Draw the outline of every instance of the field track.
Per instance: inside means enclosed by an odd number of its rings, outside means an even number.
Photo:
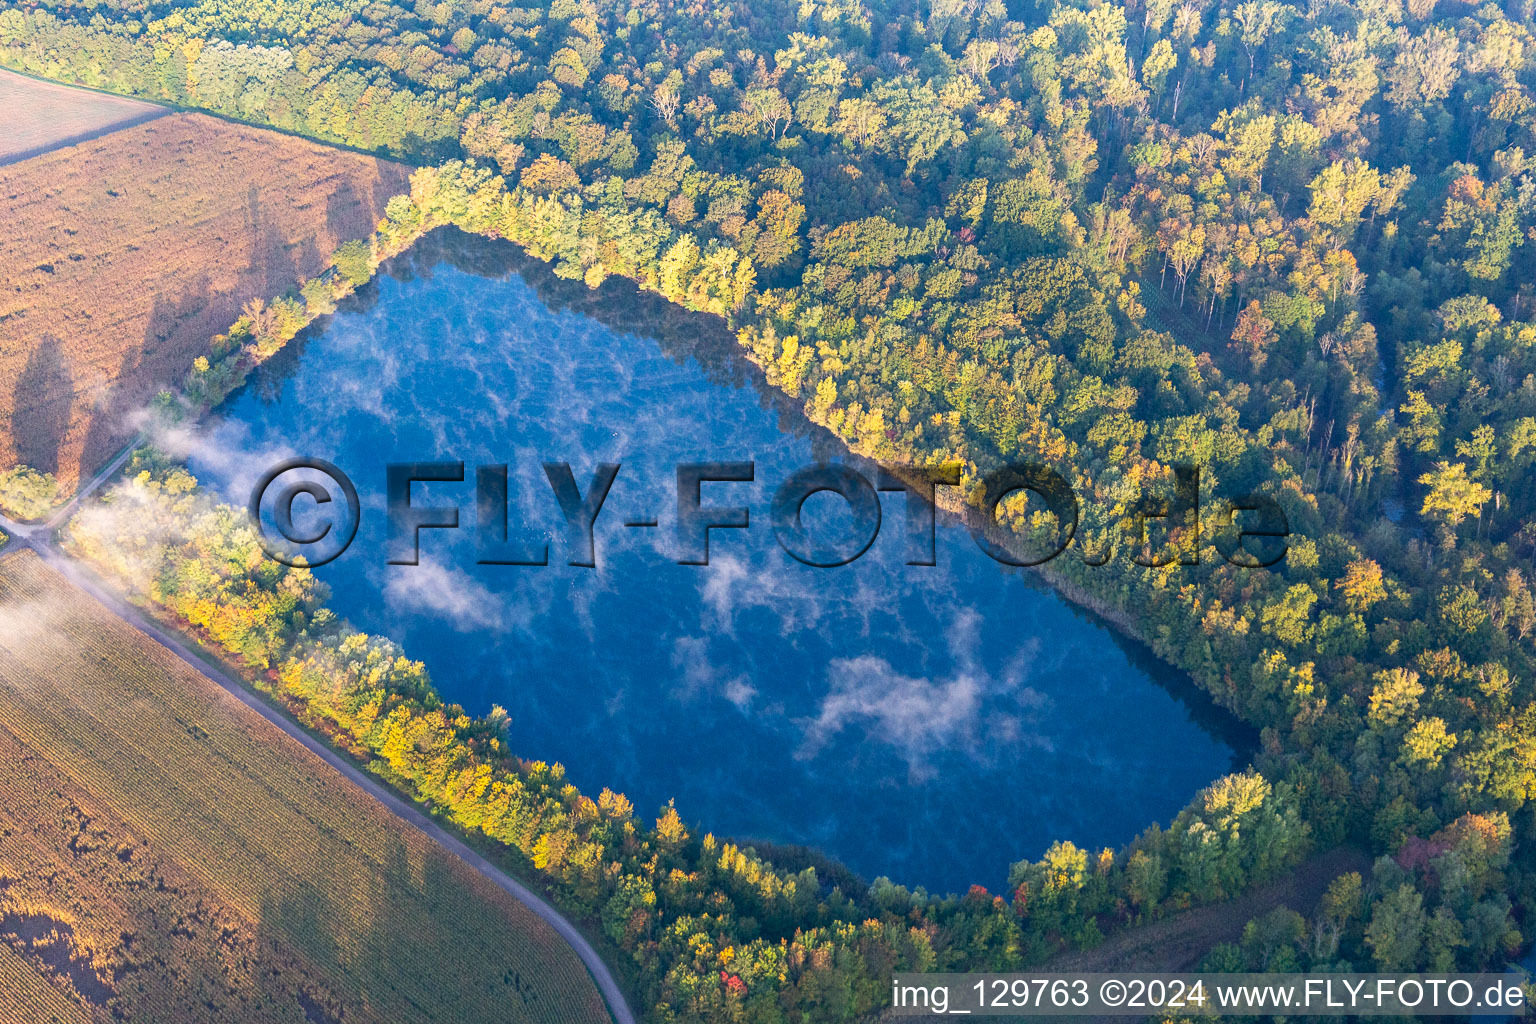
[[[587,940],[551,906],[345,758],[310,737],[193,649],[195,645],[150,620],[53,547],[50,531],[71,513],[73,501],[42,527],[0,521],[11,541],[0,546],[0,756],[26,771],[0,775],[0,802],[16,811],[0,825],[0,1021],[94,1021],[110,1019],[241,1021],[507,1021],[634,1024],[634,1016],[611,973]],[[319,270],[337,244],[369,233],[389,197],[406,190],[409,167],[195,114],[179,114],[0,72],[0,86],[103,111],[100,122],[40,133],[41,123],[66,121],[34,100],[25,117],[10,117],[12,161],[0,145],[0,202],[12,227],[0,246],[0,469],[20,461],[82,485],[76,501],[111,476],[136,429],[132,413],[161,388],[175,384],[249,298],[269,297]],[[23,811],[40,821],[80,819],[87,843],[40,828],[24,850],[5,838],[29,827]],[[171,892],[181,903],[133,901],[145,892]],[[179,971],[143,970],[143,962],[181,965]],[[198,948],[216,922],[224,938]],[[198,985],[228,990],[197,1000]]]
[[[295,953],[331,998],[348,1007],[347,1020],[502,1020],[577,1024],[609,1020],[601,995],[568,942],[575,938],[592,958],[622,1024],[633,1021],[608,973],[576,931],[542,902],[438,829],[429,819],[224,678],[217,687],[193,653],[159,646],[173,639],[141,619],[137,631],[116,616],[136,614],[110,595],[103,606],[65,577],[96,589],[67,559],[22,532],[0,563],[0,721],[41,767],[66,782],[27,788],[77,790],[187,877],[231,917]],[[0,955],[0,976],[18,969],[15,952]],[[6,841],[0,837],[0,876],[6,869]],[[4,918],[7,894],[0,889],[0,924]],[[60,1012],[58,1020],[92,1019]]]
[[[1311,916],[1327,885],[1340,875],[1353,871],[1369,877],[1372,859],[1354,847],[1340,847],[1317,854],[1279,878],[1253,888],[1229,902],[1192,909],[1152,923],[1114,933],[1096,948],[1065,952],[1046,965],[1052,972],[1150,972],[1172,973],[1192,970],[1203,956],[1219,943],[1239,940],[1247,922],[1281,906]]]
[[[0,68],[0,164],[20,161],[54,149],[84,141],[165,115],[170,112],[167,108],[133,99],[108,95],[32,78]]]
[[[159,391],[179,384],[214,336],[227,330],[252,298],[269,299],[321,270],[336,246],[371,233],[389,197],[407,190],[408,166],[198,114],[170,114],[0,167],[0,205],[9,229],[0,238],[0,470],[19,462],[56,475],[70,488],[110,458],[135,432],[134,414]],[[57,86],[68,94],[97,99],[96,94]]]

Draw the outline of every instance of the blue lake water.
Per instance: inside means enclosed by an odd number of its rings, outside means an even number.
[[[348,552],[316,572],[332,590],[331,607],[360,628],[392,637],[427,665],[442,695],[478,714],[498,703],[511,713],[510,746],[523,757],[561,762],[583,791],[621,790],[648,816],[673,798],[685,819],[721,837],[814,847],[861,873],[944,892],[1004,885],[1008,863],[1040,854],[1057,837],[1088,846],[1119,845],[1156,819],[1166,822],[1203,784],[1232,769],[1245,740],[1169,673],[1018,571],[1002,569],[940,512],[934,567],[907,566],[904,495],[883,493],[884,525],[869,552],[840,569],[799,564],[776,543],[769,516],[772,493],[798,467],[848,454],[762,382],[716,321],[687,315],[615,282],[595,292],[554,278],[508,245],[439,232],[316,331],[293,342],[210,421],[191,462],[200,477],[243,505],[258,474],[286,454],[320,456],[348,471],[362,498],[361,528]],[[463,460],[466,481],[415,486],[413,504],[460,506],[460,530],[422,530],[419,566],[386,564],[385,463]],[[711,532],[709,566],[677,565],[675,464],[710,461],[754,461],[753,483],[704,483],[703,504],[749,506],[750,528]],[[598,462],[622,465],[595,525],[596,569],[573,567],[559,510],[541,463],[568,461],[584,494]],[[548,543],[549,566],[477,565],[475,466],[508,464],[510,543],[531,550]],[[842,537],[853,526],[843,500],[825,492],[806,501],[804,519],[816,537]]]

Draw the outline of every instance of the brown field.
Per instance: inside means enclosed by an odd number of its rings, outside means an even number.
[[[235,698],[123,623],[26,550],[0,560],[0,1020],[11,1021],[321,1022],[504,1021],[593,1024],[610,1020],[598,992],[573,952],[541,919],[409,826]]]
[[[0,68],[0,164],[12,162],[169,113],[166,108],[136,100],[102,94],[37,80]]]
[[[53,987],[45,975],[32,966],[27,959],[7,945],[0,944],[0,1020],[44,1024],[92,1024],[97,1018],[90,1012]]]
[[[201,115],[178,113],[0,168],[0,205],[8,228],[0,240],[0,470],[18,462],[55,474],[69,487],[102,464],[132,436],[131,414],[161,389],[181,383],[196,356],[207,353],[210,336],[227,330],[246,300],[280,294],[300,278],[318,273],[339,243],[370,233],[390,196],[406,190],[408,167]]]

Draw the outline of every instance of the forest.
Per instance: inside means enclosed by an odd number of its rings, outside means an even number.
[[[1239,569],[1175,527],[1154,566],[1058,557],[1046,573],[1063,592],[1125,626],[1263,735],[1256,770],[1215,783],[1166,829],[1153,828],[1122,850],[1083,851],[1064,841],[1012,870],[1009,892],[938,896],[785,867],[690,829],[676,808],[638,818],[623,797],[576,793],[556,766],[526,763],[501,748],[494,722],[439,703],[422,668],[389,643],[335,623],[308,573],[261,563],[238,517],[202,496],[187,472],[146,451],[119,501],[148,502],[170,533],[119,528],[148,564],[77,528],[76,543],[140,579],[158,601],[220,640],[341,736],[382,759],[405,787],[519,852],[577,914],[602,923],[652,1020],[844,1020],[872,1012],[890,968],[1014,967],[1198,902],[1215,901],[1346,840],[1367,844],[1376,868],[1337,880],[1312,920],[1277,912],[1207,958],[1211,966],[1441,968],[1500,964],[1526,945],[1536,901],[1536,603],[1530,559],[1536,548],[1536,266],[1532,7],[1443,0],[1037,2],[552,3],[540,8],[468,2],[285,4],[214,0],[178,6],[132,1],[0,5],[0,62],[29,73],[198,108],[424,164],[371,239],[338,250],[335,275],[246,314],[162,406],[211,407],[257,362],[422,232],[443,223],[511,239],[588,285],[620,274],[693,310],[725,316],[770,380],[861,453],[916,465],[960,461],[969,500],[986,471],[1009,460],[1053,465],[1084,499],[1077,551],[1125,551],[1134,498],[1180,463],[1200,464],[1202,496],[1253,491],[1280,502],[1293,535],[1276,571]],[[1016,501],[1005,512],[1020,533],[1051,530],[1050,516]]]

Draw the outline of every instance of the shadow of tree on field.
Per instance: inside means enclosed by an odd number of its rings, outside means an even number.
[[[310,1024],[334,1024],[355,1019],[363,1006],[375,1017],[399,1024],[442,1020],[465,1024],[601,1019],[601,997],[553,931],[502,893],[485,891],[469,870],[433,844],[408,846],[397,833],[352,845],[349,854],[319,863],[290,866],[285,877],[262,893],[259,929],[261,946],[295,952],[309,970],[311,996],[300,997]],[[575,988],[549,969],[568,957]]]
[[[257,923],[258,949],[276,951],[280,960],[284,952],[296,956],[320,984],[306,984],[295,996],[309,1024],[334,1024],[351,1018],[355,1005],[349,1005],[332,993],[346,990],[340,969],[342,952],[336,937],[335,897],[328,895],[322,886],[306,882],[293,889],[285,885],[271,885],[262,893],[260,917]]]
[[[130,348],[124,351],[112,380],[95,399],[79,454],[79,480],[85,482],[126,443],[134,428],[132,417],[134,401],[129,395],[136,390],[143,390],[143,384],[135,388],[132,383],[139,375],[144,362],[142,349]]]
[[[384,217],[388,201],[396,195],[408,193],[410,168],[395,164],[381,162],[376,165],[370,182],[360,175],[347,177],[340,181],[327,200],[326,229],[336,245],[355,239],[365,237],[373,230],[378,220]]]
[[[287,288],[295,291],[301,277],[312,277],[322,270],[330,256],[330,252],[321,252],[319,234],[314,231],[299,240],[290,250],[294,263],[294,278],[288,282]]]
[[[376,166],[376,173],[372,187],[372,198],[376,219],[383,217],[388,200],[397,195],[408,193],[410,188],[409,177],[413,169],[409,166],[391,163],[381,163]]]
[[[213,295],[211,278],[206,272],[182,283],[173,294],[164,290],[155,293],[140,345],[124,348],[113,380],[94,397],[85,434],[78,453],[80,479],[87,479],[120,450],[138,427],[137,415],[160,391],[180,388],[197,355],[209,354],[210,333],[206,330],[210,308],[220,297]]]
[[[342,180],[327,198],[326,217],[326,227],[331,237],[341,241],[348,240],[358,233],[359,223],[365,221],[366,217],[360,209],[366,201],[359,195],[354,183],[349,178]]]
[[[247,190],[245,225],[249,238],[249,256],[240,287],[252,297],[269,299],[284,292],[294,284],[299,274],[291,248],[285,241],[282,233],[274,228],[265,214],[260,190],[253,184]]]
[[[41,472],[54,473],[58,471],[60,451],[68,428],[74,396],[74,380],[59,340],[50,334],[34,349],[17,381],[11,426],[18,461]]]
[[[147,321],[141,353],[141,364],[153,365],[168,358],[175,358],[176,342],[184,340],[178,337],[187,322],[198,320],[219,297],[214,294],[211,276],[205,272],[194,279],[182,282],[173,295],[163,290],[156,293],[151,311]],[[196,354],[205,354],[209,338],[200,336],[194,343],[202,346]],[[190,370],[193,356],[188,355],[183,371]]]

